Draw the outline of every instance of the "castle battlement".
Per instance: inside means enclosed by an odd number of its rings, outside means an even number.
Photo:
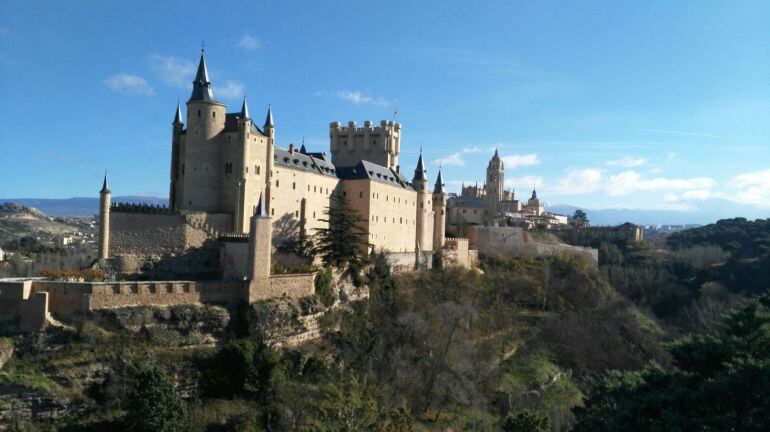
[[[369,120],[365,120],[363,126],[359,127],[355,121],[349,121],[347,126],[342,126],[342,123],[337,121],[330,123],[330,132],[347,133],[351,132],[365,134],[367,131],[376,133],[389,132],[392,130],[400,131],[402,127],[400,123],[396,123],[393,121],[381,120],[379,126],[373,126],[373,123]]]
[[[340,167],[353,166],[363,159],[389,168],[397,169],[398,165],[398,155],[400,151],[401,124],[393,121],[381,120],[379,126],[375,126],[368,119],[361,127],[354,121],[349,121],[345,127],[341,122],[330,122],[330,149],[332,156],[332,163],[336,166]]]

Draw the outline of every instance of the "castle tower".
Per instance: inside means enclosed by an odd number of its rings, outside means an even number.
[[[247,268],[249,281],[247,299],[250,302],[269,297],[270,293],[269,291],[271,264],[272,232],[272,227],[271,218],[266,211],[266,208],[264,204],[263,195],[260,195],[256,212],[251,218],[250,223],[248,258]]]
[[[223,169],[221,162],[221,144],[218,139],[225,126],[226,106],[214,99],[209,79],[204,54],[202,50],[198,68],[191,95],[187,103],[187,128],[185,136],[184,153],[179,169],[182,187],[178,193],[182,196],[182,200],[176,199],[175,204],[178,209],[215,212],[220,210],[221,181]]]
[[[265,203],[266,207],[265,211],[270,214],[272,205],[271,202],[272,197],[271,188],[271,178],[273,170],[275,143],[275,127],[271,105],[269,105],[263,129],[268,138],[268,142],[266,150],[266,156],[265,183],[264,187],[265,193]]]
[[[105,173],[102,189],[100,191],[100,201],[99,224],[99,259],[107,259],[109,256],[109,236],[110,208],[111,192],[108,187],[107,174]]]
[[[414,188],[417,193],[416,212],[416,247],[421,251],[428,251],[433,249],[433,222],[432,218],[431,195],[428,188],[428,184],[427,171],[424,166],[422,152],[420,152],[419,158],[412,182]]]
[[[178,101],[178,104],[174,119],[172,123],[172,151],[171,160],[170,181],[169,202],[169,206],[172,210],[176,208],[177,193],[177,186],[179,179],[180,155],[179,142],[179,138],[184,126],[182,119],[181,107]]]
[[[248,135],[251,131],[252,123],[246,99],[244,96],[240,114],[237,119],[238,123],[238,141],[240,144],[239,152],[240,156],[237,171],[233,169],[237,174],[237,195],[236,199],[233,226],[236,232],[245,233],[249,225],[249,220],[254,211],[256,191],[261,191],[261,186],[256,184],[256,180],[252,179],[247,175],[252,147],[249,143]]]
[[[348,122],[347,127],[343,127],[340,122],[330,122],[330,147],[332,162],[335,166],[342,167],[352,166],[363,160],[377,164],[400,172],[398,157],[400,149],[401,124],[392,121],[382,120],[379,127],[373,126],[372,122],[367,120],[361,128],[353,121]]]
[[[489,162],[486,173],[486,184],[485,186],[487,198],[487,206],[492,218],[499,212],[499,203],[503,200],[504,188],[504,164],[500,157],[497,148],[493,157]]]
[[[434,186],[433,195],[433,210],[434,214],[433,231],[433,248],[434,252],[440,251],[443,247],[445,243],[446,209],[446,193],[441,170],[439,169],[438,177]]]

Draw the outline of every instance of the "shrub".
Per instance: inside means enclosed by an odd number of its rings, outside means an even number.
[[[316,294],[318,295],[322,303],[326,306],[331,306],[334,302],[336,297],[332,287],[332,279],[333,277],[331,268],[327,267],[318,272],[314,281]]]
[[[128,430],[138,432],[173,432],[186,430],[187,414],[187,407],[163,368],[156,365],[139,364],[135,369],[130,380],[130,389],[126,398],[126,405],[127,411],[125,419]]]

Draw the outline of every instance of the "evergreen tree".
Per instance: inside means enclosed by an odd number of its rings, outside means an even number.
[[[551,429],[550,422],[548,416],[539,413],[534,411],[524,411],[516,413],[509,413],[507,417],[503,420],[502,429],[505,432],[549,432]]]
[[[129,382],[130,387],[126,400],[127,413],[125,419],[127,429],[133,432],[173,432],[186,430],[187,406],[164,370],[156,365],[139,364],[134,370]]]
[[[611,372],[597,382],[587,396],[584,408],[575,409],[579,422],[576,431],[650,431],[673,430],[724,431],[770,431],[770,400],[766,394],[770,384],[770,295],[765,295],[741,306],[726,317],[719,332],[708,335],[687,336],[672,343],[669,348],[675,367],[669,371],[654,363],[641,372]]]
[[[362,254],[371,246],[366,240],[366,233],[362,228],[363,219],[357,211],[351,207],[346,199],[334,197],[330,206],[323,212],[328,218],[320,220],[329,224],[328,228],[316,229],[314,252],[321,257],[325,265],[341,266],[347,263],[353,266],[359,265],[363,260]]]

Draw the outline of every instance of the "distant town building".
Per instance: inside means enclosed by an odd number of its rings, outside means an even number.
[[[486,180],[482,188],[477,185],[470,186],[462,185],[460,194],[451,194],[447,202],[447,233],[454,235],[466,235],[468,226],[502,226],[509,225],[529,228],[536,227],[551,228],[549,227],[567,225],[568,217],[546,211],[534,188],[530,197],[525,203],[516,199],[514,191],[505,189],[504,184],[504,164],[496,149],[486,168]]]

